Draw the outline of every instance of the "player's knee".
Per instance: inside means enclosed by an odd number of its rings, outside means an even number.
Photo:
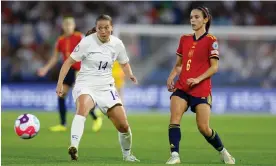
[[[170,124],[180,124],[181,118],[182,115],[178,114],[180,115],[172,113],[170,119]]]
[[[75,113],[78,115],[85,116],[85,111],[81,109],[80,109]]]
[[[129,130],[129,125],[127,124],[120,124],[117,128],[119,132],[123,133],[127,133]]]
[[[88,107],[84,105],[80,105],[76,113],[78,115],[85,116],[86,117],[89,111],[90,111]]]
[[[209,125],[205,124],[199,124],[198,127],[198,129],[202,135],[206,136],[210,135],[210,131],[211,131],[209,127]]]

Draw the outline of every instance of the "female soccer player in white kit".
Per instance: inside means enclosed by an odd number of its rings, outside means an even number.
[[[77,106],[76,114],[73,120],[71,130],[71,145],[68,150],[72,160],[78,160],[78,147],[83,133],[85,120],[91,109],[97,104],[103,113],[107,115],[119,132],[119,140],[123,155],[123,160],[132,162],[139,161],[136,157],[131,154],[132,136],[131,130],[128,123],[124,108],[122,105],[121,100],[114,85],[114,80],[112,76],[112,67],[115,60],[117,60],[121,65],[126,76],[132,80],[136,85],[137,83],[136,77],[133,74],[131,69],[124,45],[121,40],[111,34],[112,32],[112,18],[107,15],[102,15],[97,18],[96,23],[97,33],[94,33],[82,39],[79,44],[64,63],[61,69],[57,86],[56,91],[59,96],[61,96],[63,92],[63,81],[71,65],[77,62],[81,61],[81,69],[77,76],[75,85],[73,89],[73,98]]]

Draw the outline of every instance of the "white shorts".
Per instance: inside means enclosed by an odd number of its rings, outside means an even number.
[[[115,87],[114,86],[106,87],[102,88],[88,87],[84,85],[75,85],[72,92],[74,102],[76,103],[77,100],[79,96],[83,94],[87,94],[90,95],[94,102],[101,110],[104,114],[106,114],[109,108],[110,108],[117,104],[122,104],[121,100]]]

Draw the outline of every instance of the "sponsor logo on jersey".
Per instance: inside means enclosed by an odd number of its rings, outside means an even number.
[[[194,49],[190,49],[189,54],[188,52],[188,56],[190,59],[193,55],[194,51]]]

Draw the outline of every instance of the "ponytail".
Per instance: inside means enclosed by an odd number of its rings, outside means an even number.
[[[85,35],[86,36],[88,36],[94,33],[96,33],[96,27],[94,27],[88,31]]]

